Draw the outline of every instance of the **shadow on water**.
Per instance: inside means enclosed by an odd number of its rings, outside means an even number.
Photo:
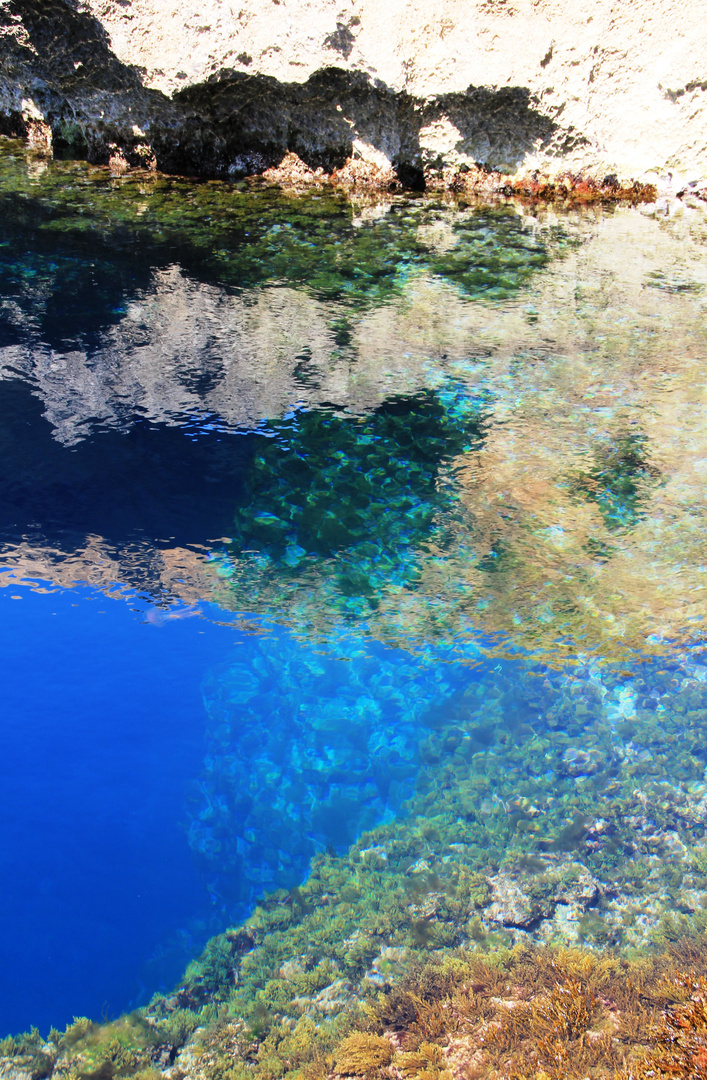
[[[9,548],[21,541],[67,554],[82,549],[90,538],[99,537],[107,550],[126,553],[121,576],[123,583],[159,596],[163,589],[151,572],[151,551],[178,548],[204,548],[232,531],[234,509],[242,499],[243,487],[252,459],[253,443],[250,438],[222,438],[217,432],[198,439],[182,428],[160,427],[137,419],[128,432],[98,431],[69,449],[56,441],[41,414],[41,405],[24,382],[0,382],[0,410],[4,418],[0,438],[3,467],[0,477],[0,537]],[[143,556],[128,553],[132,544],[143,550]]]

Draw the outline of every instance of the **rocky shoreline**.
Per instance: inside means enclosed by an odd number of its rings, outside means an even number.
[[[654,201],[656,195],[703,191],[707,170],[703,30],[671,0],[653,0],[626,9],[603,0],[587,15],[562,2],[538,5],[522,0],[443,5],[432,16],[414,0],[385,16],[367,0],[348,0],[339,10],[328,0],[306,5],[300,0],[249,0],[236,11],[214,0],[195,6],[149,0],[11,0],[0,8],[0,134],[25,137],[38,152],[82,157],[117,171],[148,168],[171,174],[238,180],[249,176],[287,185],[324,183],[355,190],[439,190],[579,201]]]
[[[336,189],[355,196],[367,193],[383,196],[409,190],[431,193],[447,193],[490,201],[500,198],[513,198],[527,204],[546,201],[563,203],[569,206],[580,205],[622,203],[626,204],[655,203],[658,197],[658,189],[655,183],[627,182],[622,184],[614,174],[599,180],[583,174],[561,173],[554,176],[537,171],[512,176],[478,165],[422,170],[418,176],[401,176],[392,168],[381,168],[349,157],[341,167],[328,172],[321,168],[312,169],[294,153],[288,152],[280,163],[246,177],[250,182],[272,184],[292,193],[315,188]],[[707,198],[707,189],[695,184],[693,189],[675,192],[680,199],[689,194],[700,200]],[[111,161],[113,171],[127,172],[129,166],[122,158],[117,157]]]

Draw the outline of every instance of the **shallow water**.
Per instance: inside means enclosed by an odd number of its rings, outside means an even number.
[[[0,994],[0,1030],[64,1025],[75,1015],[114,1015],[171,986],[211,934],[244,916],[264,891],[297,888],[317,852],[344,851],[366,828],[410,815],[430,823],[426,874],[437,857],[489,875],[496,907],[480,912],[488,930],[602,944],[644,944],[669,910],[691,920],[707,902],[707,668],[704,664],[707,220],[700,208],[561,211],[400,198],[385,204],[147,177],[114,179],[75,161],[46,165],[5,142],[0,157],[0,663],[2,670],[3,969],[13,973]],[[520,881],[569,861],[595,882],[520,916],[500,900],[504,876]]]

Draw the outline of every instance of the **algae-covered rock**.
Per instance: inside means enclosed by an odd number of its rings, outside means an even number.
[[[534,874],[518,868],[508,870],[488,878],[491,889],[491,902],[484,912],[484,916],[488,921],[505,926],[526,929],[534,927],[542,920],[551,916],[559,904],[569,906],[575,919],[598,898],[599,888],[596,880],[583,864],[569,861],[548,862]]]

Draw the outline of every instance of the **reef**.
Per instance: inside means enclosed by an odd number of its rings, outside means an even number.
[[[43,1040],[37,1032],[4,1040],[2,1074],[8,1078],[150,1076],[207,1078],[363,1076],[515,1079],[701,1077],[707,1055],[705,1026],[707,897],[706,671],[697,654],[669,667],[647,662],[640,676],[588,668],[558,673],[531,667],[495,672],[450,693],[422,719],[427,734],[418,745],[415,789],[397,817],[366,831],[345,853],[317,853],[304,882],[277,888],[261,899],[249,917],[213,938],[173,990],[126,1017],[106,1023],[83,1019]]]
[[[407,673],[383,652],[352,651],[308,660],[293,645],[283,664],[283,644],[266,641],[261,654],[247,674],[239,668],[219,674],[220,696],[212,703],[212,736],[191,824],[192,844],[221,879],[266,886],[268,879],[289,888],[305,863],[292,863],[265,843],[268,821],[278,819],[300,860],[318,848],[344,849],[349,835],[377,816],[382,823],[364,834],[344,858],[360,908],[342,927],[342,937],[365,922],[366,898],[376,891],[392,912],[388,947],[408,947],[416,941],[460,945],[468,934],[502,934],[510,942],[533,940],[634,947],[676,936],[707,918],[707,794],[704,726],[707,719],[707,681],[699,653],[675,665],[647,661],[639,675],[609,673],[593,666],[558,673],[532,664],[506,664],[476,676],[462,665],[422,664],[415,679],[407,672],[408,701],[401,693]],[[275,711],[272,741],[256,724],[263,693],[293,704]],[[296,889],[295,906],[311,907],[319,893],[312,877]],[[269,656],[278,651],[285,674],[276,679]],[[374,677],[381,692],[376,702],[365,686]],[[302,813],[294,813],[287,802],[294,790]],[[341,701],[328,697],[332,685],[341,687]],[[280,712],[292,739],[280,733]],[[234,751],[246,731],[246,750]],[[332,723],[346,717],[338,736]]]

